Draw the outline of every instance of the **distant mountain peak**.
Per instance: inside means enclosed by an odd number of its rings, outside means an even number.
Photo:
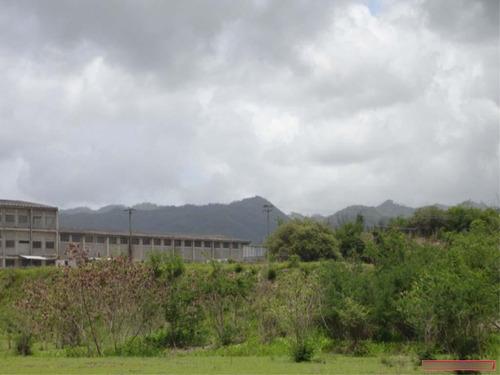
[[[124,209],[127,207],[123,205],[118,205],[114,204],[116,205],[109,205],[102,207],[97,210],[98,213],[106,213],[115,210],[120,209]]]

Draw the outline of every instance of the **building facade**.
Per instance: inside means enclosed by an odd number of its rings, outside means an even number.
[[[29,202],[6,200],[0,200],[0,268],[11,267],[19,267],[52,265],[67,258],[66,251],[75,246],[88,251],[88,256],[93,258],[112,257],[131,253],[133,261],[142,261],[148,259],[148,254],[152,252],[173,252],[183,257],[184,261],[201,262],[210,258],[243,260],[243,248],[251,242],[220,235],[199,235],[193,234],[137,232],[100,230],[85,230],[70,228],[59,228],[58,208]]]
[[[59,254],[58,243],[58,208],[29,202],[6,200],[0,200],[0,267],[11,267],[38,266],[54,264],[55,260]]]
[[[108,258],[121,255],[128,255],[130,249],[134,260],[141,261],[148,259],[148,254],[152,252],[160,252],[175,253],[183,257],[184,261],[201,262],[210,258],[243,260],[243,245],[248,245],[251,241],[239,240],[219,235],[202,235],[170,233],[133,232],[131,236],[129,232],[121,231],[79,230],[68,228],[60,228],[59,233],[59,247],[63,253],[72,246],[76,245],[88,251],[88,256],[98,258],[104,257]]]

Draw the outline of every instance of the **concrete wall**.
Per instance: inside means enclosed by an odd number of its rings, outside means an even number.
[[[169,253],[173,251],[187,261],[202,262],[211,257],[218,259],[227,259],[231,258],[237,260],[243,259],[243,243],[238,243],[229,241],[197,240],[182,238],[136,235],[132,235],[132,255],[134,260],[141,261],[147,260],[150,253],[155,251]],[[70,244],[79,244],[80,248],[85,248],[89,249],[88,256],[93,257],[110,257],[129,254],[128,236],[115,234],[106,234],[101,232],[94,234],[87,232],[83,232],[67,233],[65,232],[60,234],[59,246],[62,254],[69,249]]]
[[[57,233],[58,213],[57,209],[53,208],[21,207],[14,207],[10,206],[6,207],[0,206],[0,268],[14,266],[21,266],[27,263],[26,260],[20,259],[20,256],[40,256],[54,258],[58,253],[58,237]],[[35,265],[44,265],[46,261],[34,261]]]

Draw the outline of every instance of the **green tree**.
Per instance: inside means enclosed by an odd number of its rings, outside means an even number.
[[[342,263],[329,261],[323,264],[320,279],[324,293],[323,297],[322,310],[323,321],[330,336],[334,338],[342,338],[349,341],[349,350],[359,353],[359,340],[370,338],[372,331],[372,312],[373,306],[370,296],[374,294],[373,285],[373,269],[359,262]]]
[[[349,257],[355,255],[362,256],[365,248],[365,244],[361,237],[364,230],[364,219],[362,215],[358,214],[356,218],[355,222],[347,222],[339,229],[335,231],[335,236],[340,242],[339,248],[341,252],[344,257]]]
[[[282,319],[292,341],[292,345],[291,350],[293,359],[297,362],[310,361],[314,352],[314,346],[311,340],[315,322],[319,317],[320,298],[318,278],[312,274],[307,275],[300,269],[293,268],[284,271],[279,283],[278,296],[284,303]]]
[[[236,341],[240,341],[241,328],[244,315],[244,305],[249,290],[255,279],[250,272],[243,272],[235,273],[224,270],[220,264],[213,260],[211,261],[212,271],[210,275],[206,275],[201,283],[202,287],[202,303],[207,315],[209,324],[215,334],[217,341],[220,345],[228,345]]]
[[[498,301],[500,276],[499,269],[500,259],[498,251],[498,232],[492,234],[486,222],[477,218],[470,225],[470,231],[448,234],[446,246],[433,249],[440,254],[429,262],[425,270],[413,283],[411,289],[404,293],[404,297],[401,302],[401,307],[407,315],[407,320],[414,328],[420,339],[423,339],[427,349],[433,345],[439,346],[458,359],[480,358],[484,354],[485,346],[491,333],[496,332],[499,312]]]
[[[314,261],[322,258],[327,259],[336,259],[340,258],[339,245],[332,229],[325,224],[319,222],[313,219],[307,218],[302,220],[298,219],[280,225],[274,233],[267,241],[267,245],[270,253],[281,259],[288,259],[290,255],[298,255],[302,261]]]

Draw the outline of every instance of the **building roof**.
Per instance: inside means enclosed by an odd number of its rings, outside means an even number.
[[[59,208],[55,207],[31,202],[16,200],[8,200],[0,199],[0,207],[15,208],[41,209],[56,210]]]
[[[158,232],[154,232],[132,231],[132,237],[148,237],[157,238],[176,239],[199,240],[222,241],[246,243],[252,242],[248,240],[237,239],[229,237],[229,236],[213,234],[203,234],[181,233]],[[98,229],[94,230],[90,229],[83,229],[60,227],[59,230],[59,234],[79,234],[84,235],[89,234],[108,236],[129,236],[129,231],[111,230],[106,230]]]

